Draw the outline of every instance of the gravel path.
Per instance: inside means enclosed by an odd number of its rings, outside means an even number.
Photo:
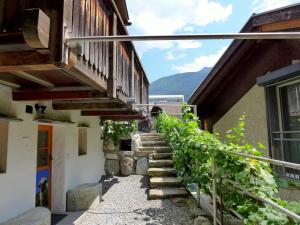
[[[110,187],[109,183],[104,184],[104,189],[106,192],[103,197],[103,201],[97,208],[87,211],[80,219],[76,221],[75,225],[186,225],[191,224],[191,216],[188,208],[177,206],[169,200],[155,200],[147,201],[147,193],[149,178],[141,176],[130,176],[128,177],[115,177],[112,181],[113,185]]]

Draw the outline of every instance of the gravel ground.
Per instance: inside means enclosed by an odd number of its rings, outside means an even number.
[[[106,192],[103,197],[103,202],[96,208],[88,211],[75,222],[75,225],[186,225],[191,224],[192,219],[191,218],[190,212],[187,207],[180,207],[176,205],[169,200],[155,200],[147,201],[147,193],[149,178],[141,176],[130,176],[128,177],[116,177],[112,179],[112,182],[105,182],[104,189]]]

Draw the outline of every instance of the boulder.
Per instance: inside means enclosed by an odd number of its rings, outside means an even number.
[[[122,156],[120,160],[120,164],[121,172],[122,175],[127,176],[131,175],[133,173],[134,159],[130,157],[126,157]]]
[[[119,146],[115,146],[114,142],[110,137],[109,139],[105,138],[103,142],[103,150],[106,151],[117,151],[119,150]]]
[[[0,224],[3,225],[50,225],[51,223],[51,213],[49,209],[41,207],[37,207],[19,216],[9,220],[7,222],[1,223]]]
[[[91,209],[97,206],[101,202],[102,192],[102,186],[99,182],[94,184],[84,184],[77,187],[68,191],[67,194],[67,211],[71,212],[74,211],[81,211]]]
[[[149,163],[149,161],[147,157],[142,157],[137,159],[136,168],[136,174],[139,175],[148,175]]]
[[[206,217],[200,216],[194,219],[194,225],[211,225],[211,223]]]
[[[106,159],[105,162],[105,169],[106,175],[112,176],[115,175],[119,175],[120,173],[120,165],[119,160],[110,159]]]
[[[108,159],[119,160],[119,156],[117,152],[115,153],[105,152],[105,159]]]

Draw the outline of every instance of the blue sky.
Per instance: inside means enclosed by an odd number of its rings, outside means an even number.
[[[159,34],[184,34],[232,32],[238,32],[253,13],[257,13],[299,2],[300,0],[201,0],[127,0],[130,19],[133,24],[128,28],[130,34],[144,35]],[[198,71],[205,67],[209,67],[213,66],[229,45],[231,41],[222,41],[178,41],[172,42],[168,41],[160,42],[141,42],[135,43],[148,77],[151,82],[165,76],[181,72],[189,72]]]

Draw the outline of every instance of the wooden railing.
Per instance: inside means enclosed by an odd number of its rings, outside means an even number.
[[[75,0],[73,4],[72,15],[72,28],[71,35],[75,37],[92,36],[109,36],[109,31],[110,21],[108,13],[104,8],[102,1],[94,0]],[[77,55],[79,59],[84,61],[90,69],[94,70],[106,79],[108,79],[109,73],[109,43],[79,43],[77,47]]]
[[[127,97],[129,96],[130,84],[130,82],[129,77],[131,68],[130,67],[131,63],[131,59],[124,43],[118,43],[117,48],[116,63],[117,83],[117,87],[119,91]]]
[[[146,103],[148,96],[148,90],[143,90],[149,87],[143,69],[132,44],[128,42],[111,43],[105,42],[90,43],[84,42],[80,42],[75,46],[67,48],[64,44],[64,38],[67,36],[75,37],[98,36],[121,35],[127,35],[127,32],[118,15],[116,8],[107,0],[47,0],[43,1],[27,0],[0,0],[0,44],[7,44],[3,40],[7,40],[11,46],[15,46],[21,42],[24,48],[17,51],[23,51],[28,50],[37,52],[37,58],[45,56],[48,64],[59,65],[74,75],[78,79],[96,89],[102,92],[107,92],[108,97],[119,98],[126,102],[127,98],[135,98],[138,103]],[[40,28],[45,36],[44,42],[38,45],[42,47],[35,47],[36,40],[33,40],[31,46],[26,37],[24,30],[24,17],[26,10],[28,10],[26,16],[29,16],[29,23],[27,27],[31,28],[39,25],[41,21],[48,24],[49,28],[48,33],[44,32],[43,28]],[[45,60],[40,62],[37,60],[34,64],[43,64]],[[30,18],[33,9],[36,14]],[[17,37],[18,41],[14,40],[13,37]],[[41,14],[43,18],[40,22]],[[30,30],[30,34],[35,33]]]

